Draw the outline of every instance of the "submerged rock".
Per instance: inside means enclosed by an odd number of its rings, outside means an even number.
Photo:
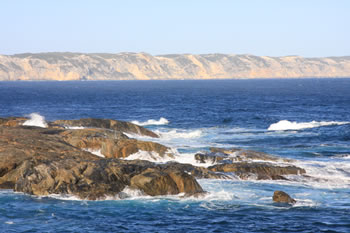
[[[289,196],[290,195],[282,191],[275,191],[273,195],[273,201],[278,203],[295,204],[296,202],[296,200],[295,200]]]

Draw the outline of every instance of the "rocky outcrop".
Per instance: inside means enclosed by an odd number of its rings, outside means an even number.
[[[28,121],[28,118],[22,117],[10,117],[8,118],[0,118],[0,126],[12,126],[10,127],[18,126],[22,125],[27,119]]]
[[[296,56],[272,57],[264,56],[224,54],[204,54],[200,55],[186,54],[178,54],[154,56],[144,53],[94,54],[72,53],[42,53],[34,54],[26,53],[28,54],[6,55],[0,55],[0,80],[113,80],[188,79],[221,79],[244,78],[280,78],[323,77],[350,77],[350,57],[341,57],[307,58]]]
[[[284,162],[291,162],[294,160],[278,157],[273,155],[258,151],[249,150],[238,148],[231,148],[229,149],[212,147],[210,149],[211,154],[218,156],[225,156],[227,160],[228,159],[232,161],[266,161],[275,162],[279,161]]]
[[[149,195],[155,196],[158,195],[169,195],[181,193],[192,194],[203,192],[203,191],[199,184],[194,180],[192,176],[187,174],[180,170],[175,169],[169,170],[164,170],[160,171],[154,168],[149,168],[137,176],[132,177],[130,183],[132,188],[137,188],[142,190]]]
[[[119,131],[102,129],[90,128],[83,129],[65,130],[60,133],[64,141],[72,145],[81,149],[92,150],[98,151],[107,158],[126,158],[130,155],[139,152],[139,151],[154,152],[161,157],[167,156],[172,158],[172,154],[169,152],[169,148],[158,143],[153,142],[130,139],[121,132]]]
[[[295,200],[289,196],[290,195],[282,191],[275,191],[273,195],[273,201],[277,203],[294,204],[296,203],[296,200]]]
[[[35,195],[64,194],[74,195],[84,199],[94,200],[107,198],[107,196],[122,197],[124,189],[128,188],[141,190],[142,193],[149,195],[172,195],[182,193],[197,196],[204,192],[195,178],[206,179],[230,179],[237,177],[244,179],[287,179],[286,175],[297,175],[304,174],[305,170],[292,165],[288,161],[265,153],[235,148],[231,149],[211,148],[211,152],[205,152],[194,155],[199,163],[213,163],[210,167],[200,167],[174,162],[163,163],[159,164],[141,160],[123,160],[133,154],[142,151],[161,157],[171,158],[172,154],[166,146],[153,142],[130,139],[123,133],[126,131],[152,135],[150,131],[134,125],[112,120],[94,119],[86,119],[66,121],[57,121],[49,123],[47,128],[21,125],[28,118],[0,118],[0,189],[9,189]],[[89,128],[67,129],[67,125],[88,127]],[[86,150],[98,150],[101,154],[94,155]]]
[[[108,119],[104,119],[86,118],[87,119],[69,120],[58,120],[50,123],[51,126],[76,127],[100,128],[105,129],[110,129],[115,131],[141,135],[146,136],[157,138],[159,137],[158,135],[151,131],[145,128],[129,122],[120,121]]]
[[[79,139],[74,139],[73,135],[77,137],[82,136],[80,140],[82,146],[85,142],[89,146],[105,142],[109,137],[117,135],[115,140],[125,141],[130,145],[135,143],[137,149],[148,143],[130,139],[118,132],[114,134],[103,129],[79,129],[76,134],[69,130],[50,128],[43,128],[28,126],[0,126],[0,188],[4,188],[35,195],[64,194],[74,195],[84,199],[96,200],[105,198],[107,196],[119,196],[126,187],[137,188],[147,195],[159,195],[184,193],[188,195],[204,192],[193,176],[188,174],[176,167],[171,168],[167,166],[139,160],[131,161],[101,158],[69,143],[68,137],[73,142],[79,143]]]
[[[209,152],[199,153],[195,155],[195,159],[200,163],[205,163],[214,164],[207,169],[213,172],[232,173],[242,179],[274,179],[272,180],[280,179],[284,180],[287,179],[284,175],[300,175],[305,173],[304,169],[289,164],[293,160],[278,157],[266,153],[238,148],[224,149],[226,148],[216,148],[212,147]],[[275,162],[281,162],[281,165],[280,165]]]
[[[233,172],[242,179],[256,179],[261,180],[270,179],[274,180],[281,179],[286,179],[283,175],[300,175],[305,173],[304,169],[293,166],[279,166],[271,163],[251,162],[253,163],[243,162],[236,162],[238,163],[224,164],[220,164],[212,166],[208,168],[210,171],[219,172]]]

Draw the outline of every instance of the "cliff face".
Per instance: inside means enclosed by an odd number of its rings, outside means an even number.
[[[0,55],[0,80],[114,80],[181,79],[219,79],[242,78],[288,78],[311,77],[350,77],[350,57],[305,58],[297,56],[273,57],[246,55],[212,54],[195,55],[187,54],[154,56],[144,53],[95,54],[69,53],[40,53],[36,54]]]

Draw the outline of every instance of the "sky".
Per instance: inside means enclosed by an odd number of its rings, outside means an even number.
[[[251,54],[261,56],[277,56],[298,55],[307,57],[350,56],[350,0],[172,0],[50,0],[0,0],[0,53],[9,55],[18,53],[61,52],[110,53],[129,52],[145,52],[153,55],[183,53],[203,54],[214,53],[237,54]]]

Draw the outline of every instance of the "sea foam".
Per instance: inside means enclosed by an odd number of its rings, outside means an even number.
[[[45,120],[45,117],[40,115],[41,114],[36,113],[33,113],[29,114],[30,119],[29,119],[22,124],[25,126],[35,126],[45,128],[48,126]]]
[[[271,131],[275,131],[294,130],[300,130],[309,128],[313,128],[317,127],[335,125],[339,125],[350,124],[350,122],[327,121],[323,121],[319,122],[315,121],[307,122],[303,122],[297,123],[299,122],[293,122],[286,120],[282,120],[278,122],[277,123],[271,124],[267,130]]]
[[[131,122],[133,123],[140,126],[157,125],[165,125],[169,124],[169,121],[165,118],[162,117],[158,120],[151,119],[144,122],[136,121],[138,120],[132,121]]]

